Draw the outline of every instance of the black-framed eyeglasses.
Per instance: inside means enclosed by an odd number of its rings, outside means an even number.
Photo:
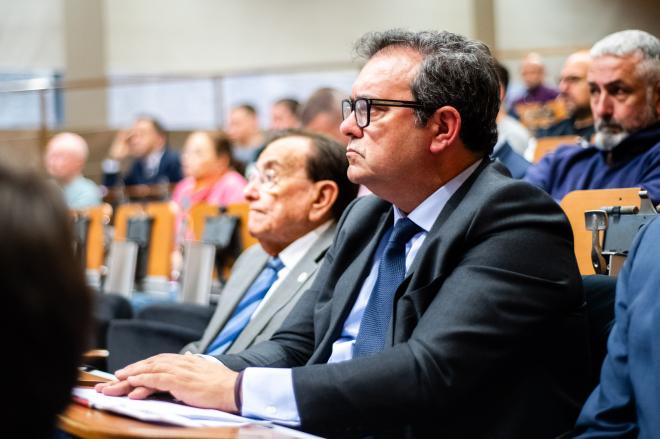
[[[354,100],[350,99],[342,99],[342,116],[344,120],[349,117],[352,112],[354,112],[357,125],[361,128],[364,128],[368,126],[370,122],[371,106],[381,106],[398,107],[415,108],[420,109],[425,107],[421,103],[413,101],[381,99],[358,98]]]

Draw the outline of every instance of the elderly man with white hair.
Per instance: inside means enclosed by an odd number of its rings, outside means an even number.
[[[641,187],[647,190],[654,204],[660,203],[660,40],[647,32],[636,30],[626,30],[609,35],[595,44],[591,50],[592,61],[587,77],[590,94],[590,102],[596,129],[594,144],[584,149],[573,145],[561,147],[546,156],[536,165],[528,169],[525,180],[541,187],[555,199],[560,200],[569,192],[575,190],[632,187]]]
[[[45,156],[45,164],[47,172],[58,184],[62,189],[67,205],[72,209],[81,209],[101,204],[101,191],[95,183],[81,175],[88,156],[88,146],[84,139],[76,134],[67,132],[58,134],[51,139],[48,143]]]

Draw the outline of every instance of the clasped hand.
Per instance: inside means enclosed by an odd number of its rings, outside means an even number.
[[[177,399],[191,406],[217,409],[236,414],[238,410],[234,396],[234,389],[238,374],[221,364],[190,354],[183,355],[175,354],[160,354],[138,362],[114,372],[119,381],[98,384],[95,388],[98,392],[111,396],[127,396],[132,399],[143,399],[157,392],[169,392]]]

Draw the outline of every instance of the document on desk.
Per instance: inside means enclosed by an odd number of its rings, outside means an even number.
[[[239,426],[254,423],[265,425],[271,425],[266,421],[257,421],[217,410],[197,408],[178,403],[151,399],[141,400],[132,400],[126,397],[107,396],[97,392],[93,388],[75,387],[73,391],[74,401],[92,408],[109,411],[119,414],[149,422],[164,423],[189,427],[212,427]]]

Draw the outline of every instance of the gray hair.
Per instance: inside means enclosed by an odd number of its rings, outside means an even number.
[[[593,45],[590,54],[594,58],[610,55],[618,57],[624,57],[635,54],[639,54],[642,59],[637,65],[636,72],[648,82],[652,84],[660,81],[660,40],[651,34],[647,32],[639,30],[625,30],[608,35]]]
[[[417,123],[423,127],[438,108],[445,105],[452,106],[460,113],[462,122],[460,136],[468,149],[486,155],[490,153],[497,139],[496,116],[500,107],[499,94],[499,84],[495,62],[488,48],[484,43],[445,31],[439,32],[435,31],[413,32],[397,29],[380,32],[369,32],[359,39],[355,46],[356,55],[367,60],[382,50],[389,47],[405,47],[415,50],[424,57],[419,70],[411,82],[410,86],[413,97],[424,106],[416,111]]]

